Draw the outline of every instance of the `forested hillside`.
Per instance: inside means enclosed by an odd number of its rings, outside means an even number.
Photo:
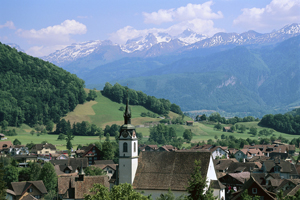
[[[129,100],[129,104],[134,105],[140,105],[158,114],[164,115],[168,115],[170,111],[174,111],[173,112],[178,114],[183,115],[183,114],[179,106],[173,103],[172,105],[169,100],[163,99],[157,99],[156,97],[152,96],[148,96],[144,93],[140,91],[136,91],[127,87],[121,86],[121,85],[117,83],[113,86],[109,83],[106,83],[104,88],[103,89],[103,95],[118,103],[126,103],[127,96],[126,93],[128,93]]]
[[[68,72],[50,63],[28,55],[1,43],[0,44],[0,122],[6,120],[10,126],[18,126],[22,123],[33,125],[38,123],[41,124],[45,124],[49,121],[58,122],[61,116],[73,110],[77,104],[85,102],[86,94],[84,90],[84,81],[80,79],[75,75]]]

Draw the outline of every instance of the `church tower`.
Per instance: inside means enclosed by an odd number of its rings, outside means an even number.
[[[135,128],[131,123],[131,114],[129,108],[129,102],[128,97],[127,95],[126,110],[125,108],[124,119],[124,125],[122,125],[120,129],[119,142],[119,184],[124,183],[128,183],[133,184],[134,179],[138,165],[138,140],[136,136],[136,133]]]

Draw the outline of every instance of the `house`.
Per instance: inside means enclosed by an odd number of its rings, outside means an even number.
[[[158,149],[157,145],[147,145],[144,150],[145,151],[154,151],[158,150]]]
[[[239,150],[234,154],[235,158],[239,161],[244,161],[242,160],[250,159],[255,156],[263,156],[263,153],[258,149],[243,149]]]
[[[108,188],[109,188],[108,176],[104,175],[100,176],[85,176],[83,170],[80,170],[80,171],[79,175],[74,176],[66,175],[62,175],[58,177],[58,194],[59,198],[64,200],[67,199],[84,199],[84,195],[87,194],[92,194],[88,191],[93,187],[94,184],[101,184]]]
[[[300,185],[300,179],[284,179],[281,183],[276,189],[276,192],[280,192],[282,190],[285,197],[291,190],[293,190],[296,186]]]
[[[97,148],[95,144],[90,144],[89,146],[85,146],[80,149],[81,150],[76,150],[75,152],[77,156],[77,157],[82,158],[88,158],[88,162],[90,166],[91,165],[94,164],[96,160],[100,160],[101,158],[101,151]]]
[[[25,154],[27,155],[15,155],[13,158],[17,161],[19,162],[19,166],[24,167],[26,167],[27,166],[29,162],[36,162],[37,160],[37,155],[29,155]]]
[[[4,134],[2,133],[0,133],[0,140],[5,140],[6,138]]]
[[[255,162],[231,162],[229,166],[227,172],[230,173],[235,173],[246,172],[250,172],[256,169],[260,169],[259,168]]]
[[[84,170],[88,165],[88,159],[86,158],[67,158],[69,159],[59,160],[50,160],[49,162],[54,165],[54,168],[57,175],[68,174],[77,174],[82,166]]]
[[[7,153],[9,153],[9,150],[13,145],[11,141],[0,141],[0,152]]]
[[[31,153],[36,154],[55,154],[56,152],[56,147],[54,145],[46,143],[47,144],[35,144],[31,149]]]
[[[243,187],[243,185],[246,181],[250,179],[250,172],[241,172],[239,173],[228,173],[224,176],[220,178],[219,179],[219,180],[222,184],[226,186],[226,191],[234,189],[232,190],[236,191]]]
[[[231,129],[231,127],[223,127],[223,132],[233,132]]]
[[[285,161],[280,159],[276,159],[274,160],[268,160],[264,162],[263,163],[261,169],[262,173],[277,173],[279,174],[281,178],[287,179],[294,178],[298,178],[298,174],[295,165],[287,161]]]
[[[191,121],[186,121],[186,125],[189,126],[193,126],[193,123],[195,122]]]
[[[133,187],[135,190],[140,192],[143,191],[146,196],[152,194],[152,197],[155,198],[159,196],[163,193],[167,193],[170,188],[176,197],[186,193],[186,187],[191,174],[193,173],[194,165],[195,160],[201,160],[201,172],[202,178],[206,178],[208,185],[205,190],[209,187],[211,180],[217,180],[217,178],[211,154],[209,151],[175,151],[171,152],[141,152],[138,159],[138,166],[133,183]],[[218,191],[225,188],[218,186],[214,182],[214,185]],[[218,196],[220,198],[226,198],[222,196]]]
[[[30,153],[28,147],[27,147],[24,145],[14,145],[11,147],[10,148],[9,152],[12,156],[17,155],[28,155]]]
[[[251,176],[250,175],[250,179],[245,183],[241,189],[236,192],[231,195],[233,195],[232,200],[239,200],[243,192],[247,189],[249,195],[253,197],[255,196],[259,196],[261,198],[259,199],[270,200],[275,200],[276,198],[276,194],[271,192],[270,192],[264,188]]]
[[[116,172],[118,164],[116,164],[112,161],[114,160],[97,160],[96,162],[95,160],[95,165],[93,166],[101,168],[108,176],[110,181],[111,178]]]
[[[179,150],[177,148],[171,145],[164,145],[160,147],[159,146],[158,151],[172,151]]]
[[[210,151],[212,154],[213,159],[225,157],[225,158],[229,158],[229,154],[228,150],[227,150],[224,148],[220,146],[216,146],[212,148],[211,147]]]
[[[69,158],[68,154],[60,153],[54,153],[56,154],[51,154],[51,160],[65,160]]]
[[[210,185],[211,188],[213,188],[213,196],[218,197],[222,197],[218,199],[225,200],[225,189],[226,187],[218,180],[211,180]]]
[[[13,182],[11,183],[12,189],[10,195],[14,197],[13,198],[14,200],[29,199],[33,199],[32,197],[36,198],[37,199],[43,199],[44,197],[47,193],[47,191],[43,182],[44,181],[38,180],[40,181],[36,181],[18,182]]]
[[[234,162],[233,160],[225,159],[218,159],[213,161],[214,163],[216,172],[221,172],[225,173],[227,172],[230,165],[230,164]]]

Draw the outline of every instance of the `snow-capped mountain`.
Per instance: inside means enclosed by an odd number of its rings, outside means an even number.
[[[198,34],[195,32],[189,29],[186,30],[181,34],[177,36],[178,39],[183,42],[187,44],[185,45],[189,45],[200,41],[208,38],[207,36],[202,34]]]
[[[12,43],[8,43],[6,44],[12,48],[15,48],[17,51],[26,52],[22,49],[21,48],[19,45]]]
[[[63,49],[55,51],[55,52],[50,54],[50,55],[43,57],[42,58],[42,59],[59,65],[59,64],[64,63],[69,63],[73,61],[91,54],[99,48],[105,46],[111,46],[114,44],[109,40],[101,41],[99,40],[95,40],[97,41],[81,42],[83,43],[73,44]]]
[[[252,31],[245,32],[240,34],[234,33],[218,33],[214,35],[210,38],[205,39],[190,45],[185,48],[190,49],[194,49],[211,47],[215,46],[232,44],[237,45],[256,44],[277,43],[300,34],[300,24],[294,23],[295,24],[288,25],[278,30],[271,33],[262,34],[251,30]]]
[[[128,40],[125,45],[114,44],[108,40],[102,41],[98,40],[74,44],[63,49],[50,54],[49,56],[42,57],[42,59],[49,61],[60,66],[64,66],[74,61],[88,56],[92,54],[101,54],[102,56],[103,63],[107,63],[111,60],[118,59],[129,56],[142,57],[153,57],[177,51],[179,48],[181,53],[182,52],[195,49],[213,47],[221,45],[237,45],[260,44],[277,43],[300,34],[300,23],[293,23],[295,24],[288,25],[276,31],[269,33],[262,34],[251,30],[240,34],[236,33],[217,33],[211,37],[208,37],[204,35],[198,34],[189,29],[176,36],[171,36],[166,33],[150,33],[147,35]]]

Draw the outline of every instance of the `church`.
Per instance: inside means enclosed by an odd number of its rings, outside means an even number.
[[[217,178],[211,152],[198,150],[179,150],[171,152],[159,152],[155,151],[151,152],[142,152],[138,155],[138,140],[135,128],[131,123],[131,113],[129,107],[129,101],[127,97],[126,108],[124,114],[124,125],[121,125],[119,139],[119,163],[118,184],[125,183],[130,183],[136,191],[143,191],[145,196],[151,194],[153,199],[160,196],[160,194],[166,194],[170,188],[176,197],[177,197],[183,194],[187,194],[186,188],[191,174],[193,172],[195,160],[201,160],[201,174],[203,178],[206,178],[207,182],[207,186],[205,190],[210,186],[214,189],[214,195],[220,199],[225,199],[225,186],[220,183]]]

